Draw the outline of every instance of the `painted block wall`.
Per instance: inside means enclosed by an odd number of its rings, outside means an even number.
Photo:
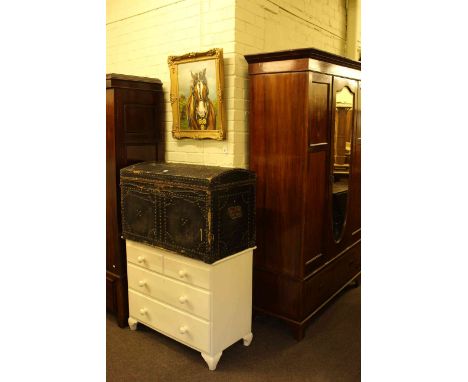
[[[243,56],[247,54],[305,47],[313,47],[339,54],[345,54],[346,26],[345,0],[135,0],[131,1],[117,0],[107,0],[106,29],[107,46],[106,53],[106,72],[159,78],[163,83],[165,110],[164,117],[167,161],[233,167],[248,167],[248,114],[249,104],[247,64]],[[181,55],[189,52],[204,51],[212,48],[223,48],[224,60],[227,137],[226,141],[202,140],[176,140],[172,138],[172,117],[169,99],[170,79],[167,57],[171,55]]]
[[[345,56],[346,38],[346,17],[345,0],[236,0],[235,39],[236,45],[235,54],[236,58],[235,73],[244,86],[243,99],[239,104],[245,106],[242,110],[244,118],[238,129],[244,132],[244,141],[236,143],[241,147],[236,146],[236,150],[234,154],[234,162],[248,166],[248,117],[249,103],[248,80],[248,65],[243,55],[310,47]]]

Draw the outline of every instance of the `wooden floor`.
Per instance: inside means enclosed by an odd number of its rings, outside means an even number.
[[[143,382],[148,381],[208,381],[232,381],[247,382],[251,381],[280,382],[308,381],[321,382],[360,382],[360,287],[356,288],[348,287],[342,292],[323,310],[315,318],[307,330],[305,338],[300,342],[296,342],[292,337],[286,325],[274,318],[262,315],[256,316],[253,322],[253,331],[254,337],[250,347],[244,347],[241,340],[224,351],[215,371],[210,371],[199,353],[140,324],[135,332],[118,327],[114,316],[107,314],[107,381]]]

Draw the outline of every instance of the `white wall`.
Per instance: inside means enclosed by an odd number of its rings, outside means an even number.
[[[172,137],[172,122],[171,107],[169,101],[170,77],[166,58],[171,55],[180,55],[190,52],[203,51],[216,47],[223,48],[224,58],[225,84],[231,88],[235,81],[233,64],[234,56],[234,16],[235,4],[234,0],[191,0],[128,1],[107,0],[107,72],[153,77],[159,78],[163,83],[165,106],[166,161],[206,164],[233,167],[234,158],[234,116],[232,97],[232,91],[226,91],[227,141],[198,141],[187,139],[175,141]]]
[[[248,65],[244,58],[245,54],[252,54],[311,47],[337,54],[344,55],[346,43],[346,13],[344,0],[236,0],[235,36],[236,46],[235,52],[236,60],[235,71],[236,77],[244,85],[243,97],[239,102],[244,118],[238,126],[238,131],[243,133],[243,141],[236,142],[235,163],[248,165],[248,113],[249,105],[248,82]]]
[[[312,47],[343,55],[346,49],[346,0],[135,0],[131,1],[117,0],[107,0],[107,57],[106,72],[153,77],[162,79],[165,102],[166,161],[181,162],[230,167],[248,167],[248,110],[249,104],[247,64],[243,56],[248,54],[297,48]],[[206,140],[202,141],[187,139],[175,141],[172,137],[172,115],[169,101],[170,77],[166,58],[171,55],[181,55],[189,52],[204,51],[212,48],[223,48],[224,58],[227,134],[227,141]]]

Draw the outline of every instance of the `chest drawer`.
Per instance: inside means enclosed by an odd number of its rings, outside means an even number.
[[[164,256],[164,274],[168,276],[186,283],[206,289],[210,289],[210,278],[209,269],[202,266],[198,266],[191,262],[182,260],[179,256],[172,255],[170,256]]]
[[[146,270],[128,263],[127,271],[128,273],[128,287],[142,293],[194,315],[210,320],[210,292],[198,289],[185,283],[176,281],[164,276]]]
[[[132,290],[129,290],[129,307],[130,315],[136,318],[143,323],[158,330],[175,339],[201,351],[210,353],[210,324],[204,321],[185,313],[176,310],[170,307]]]
[[[127,257],[127,261],[129,262],[151,270],[157,272],[161,273],[162,271],[163,258],[162,254],[157,253],[155,249],[150,247],[146,246],[128,240],[126,241]]]

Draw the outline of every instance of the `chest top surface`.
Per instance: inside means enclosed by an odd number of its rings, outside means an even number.
[[[158,180],[164,183],[169,183],[174,182],[180,184],[184,184],[191,185],[195,184],[209,188],[220,186],[227,184],[247,181],[251,182],[255,180],[255,173],[251,171],[239,168],[226,168],[220,167],[175,163],[153,162],[143,162],[129,166],[121,170],[121,176],[135,179],[150,180]]]

